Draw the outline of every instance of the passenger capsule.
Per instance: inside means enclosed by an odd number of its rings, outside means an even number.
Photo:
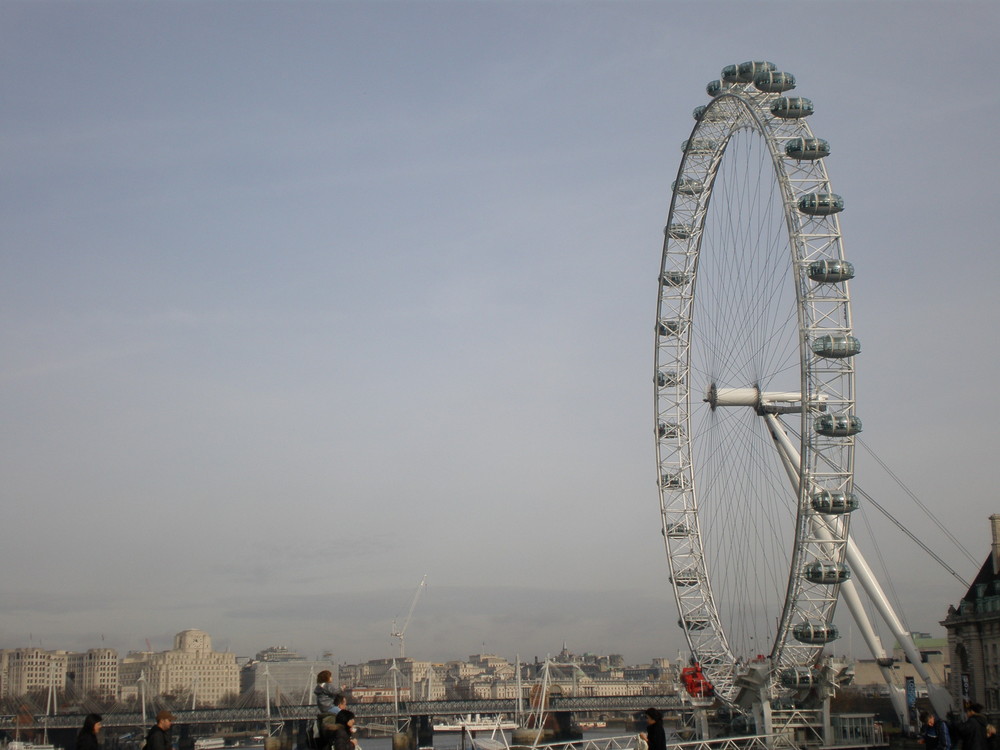
[[[667,524],[664,530],[664,534],[669,537],[687,537],[690,533],[690,529],[686,524],[679,522],[675,523]]]
[[[805,579],[811,583],[829,585],[839,584],[849,579],[851,575],[850,569],[845,564],[841,563],[815,561],[806,565],[803,569],[803,575]]]
[[[657,433],[660,439],[670,439],[679,437],[682,434],[682,430],[679,424],[659,421],[657,427]]]
[[[852,512],[859,507],[859,502],[855,494],[836,491],[832,492],[824,489],[814,493],[811,498],[811,505],[816,512],[826,515],[840,515]]]
[[[671,189],[676,192],[683,195],[696,195],[701,193],[704,188],[703,183],[699,180],[694,178],[682,177],[671,184]]]
[[[789,90],[795,88],[795,76],[789,73],[771,70],[758,73],[753,80],[754,86],[760,91],[767,93],[781,93]]]
[[[709,105],[700,105],[693,110],[692,114],[695,120],[700,121],[704,120],[708,122],[718,122],[726,118],[725,112],[718,107],[713,107],[709,108]]]
[[[834,415],[829,414],[818,417],[815,421],[814,425],[816,433],[829,437],[845,437],[854,435],[862,431],[862,423],[859,417],[853,416]]]
[[[736,79],[738,82],[747,83],[753,82],[758,74],[776,70],[776,66],[773,63],[765,61],[748,61],[739,64],[737,67]]]
[[[656,332],[661,336],[665,336],[676,335],[682,332],[685,327],[685,321],[681,319],[662,319],[657,323]]]
[[[732,64],[724,67],[721,72],[721,79],[725,82],[730,83],[734,83],[738,81],[738,65]]]
[[[690,238],[694,232],[694,227],[686,224],[669,224],[664,230],[666,236],[672,239],[682,240]]]
[[[808,667],[801,666],[784,669],[780,674],[780,680],[782,685],[787,688],[799,688],[812,687],[816,682],[816,673]]]
[[[800,643],[807,643],[813,645],[820,645],[834,641],[841,637],[836,625],[830,625],[824,622],[807,622],[801,622],[792,629],[792,636]]]
[[[808,268],[808,276],[814,281],[822,283],[834,283],[846,281],[854,278],[855,274],[855,269],[852,263],[842,260],[837,259],[833,260],[821,260],[812,262]]]
[[[773,115],[779,118],[786,119],[797,119],[809,116],[814,113],[814,107],[812,101],[806,98],[800,97],[779,97],[771,103],[770,110]]]
[[[661,476],[660,486],[665,489],[683,489],[685,485],[684,475],[677,473],[663,473]]]
[[[669,370],[659,370],[655,376],[655,384],[660,388],[677,386],[683,383],[683,377],[677,371]]]
[[[684,140],[681,145],[682,151],[690,153],[710,153],[715,151],[718,145],[716,141],[710,139],[698,138]]]
[[[845,206],[843,198],[837,194],[823,193],[809,193],[798,200],[798,208],[800,212],[812,216],[826,216],[842,212]]]
[[[861,349],[860,341],[853,335],[827,335],[819,336],[811,342],[811,349],[817,355],[825,358],[840,359],[852,357],[860,353]]]
[[[830,148],[829,143],[825,140],[817,138],[795,138],[788,141],[785,148],[786,155],[797,160],[817,160],[825,157],[830,154]]]
[[[672,270],[670,271],[666,271],[660,276],[661,283],[665,286],[679,287],[687,283],[690,275],[682,271]]]
[[[707,94],[713,98],[722,93],[723,89],[724,89],[723,82],[719,80],[714,80],[707,84],[706,89]]]
[[[711,622],[705,618],[695,618],[686,618],[678,621],[678,625],[683,628],[690,631],[699,631],[707,629]]]
[[[690,587],[698,584],[698,577],[693,574],[680,574],[676,576],[671,576],[670,580],[673,585],[681,587]]]

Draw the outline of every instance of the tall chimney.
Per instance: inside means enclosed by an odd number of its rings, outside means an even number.
[[[992,569],[995,576],[1000,574],[1000,514],[992,514],[989,518],[991,523],[992,537]]]

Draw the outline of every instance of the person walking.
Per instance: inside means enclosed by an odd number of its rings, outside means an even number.
[[[947,722],[941,721],[935,714],[928,712],[923,712],[920,717],[922,723],[921,732],[921,738],[920,742],[925,745],[925,750],[951,750],[951,740]]]
[[[102,727],[102,716],[95,713],[90,713],[85,718],[84,723],[76,738],[76,750],[100,750],[99,737],[99,733]]]
[[[172,750],[173,743],[171,733],[171,728],[175,718],[173,714],[167,710],[161,710],[156,716],[156,724],[147,732],[145,750]]]
[[[647,731],[639,735],[641,739],[647,743],[648,750],[666,750],[666,738],[662,712],[652,706],[645,710],[647,726]]]
[[[355,714],[346,708],[339,711],[336,716],[336,727],[333,733],[332,742],[332,750],[356,750],[357,742],[353,735],[355,728]]]
[[[962,743],[962,750],[987,750],[988,745],[986,728],[988,723],[986,719],[982,714],[982,705],[977,703],[969,703],[966,708],[966,720],[960,726],[959,730]]]

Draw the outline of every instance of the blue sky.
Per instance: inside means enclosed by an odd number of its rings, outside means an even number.
[[[622,652],[633,662],[674,655],[680,646],[659,529],[653,453],[651,372],[657,272],[671,181],[705,86],[728,63],[764,58],[793,73],[818,109],[810,125],[834,147],[827,164],[835,190],[845,197],[844,247],[860,273],[852,288],[856,329],[864,345],[857,387],[865,439],[974,552],[976,566],[961,557],[862,455],[857,480],[970,578],[988,549],[987,515],[1000,510],[993,481],[998,259],[996,193],[1000,7],[988,2],[705,2],[7,2],[0,4],[0,213],[0,441],[4,521],[0,547],[0,647],[87,648],[102,639],[120,649],[168,646],[173,632],[198,626],[241,655],[280,643],[312,655],[329,648],[339,661],[388,656],[391,619],[404,613],[422,574],[429,582],[407,634],[407,655],[443,660],[484,650],[532,656],[560,650]],[[855,524],[863,545],[877,539],[911,628],[933,630],[962,588],[872,515],[872,531]]]

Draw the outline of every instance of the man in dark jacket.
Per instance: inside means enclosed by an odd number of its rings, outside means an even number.
[[[966,720],[960,727],[960,733],[962,741],[962,750],[987,750],[987,739],[986,728],[988,722],[981,712],[983,707],[977,703],[972,703],[967,706],[966,713]]]
[[[172,738],[170,732],[174,717],[172,713],[166,710],[161,710],[156,717],[156,723],[149,731],[146,738],[145,750],[172,750]]]

